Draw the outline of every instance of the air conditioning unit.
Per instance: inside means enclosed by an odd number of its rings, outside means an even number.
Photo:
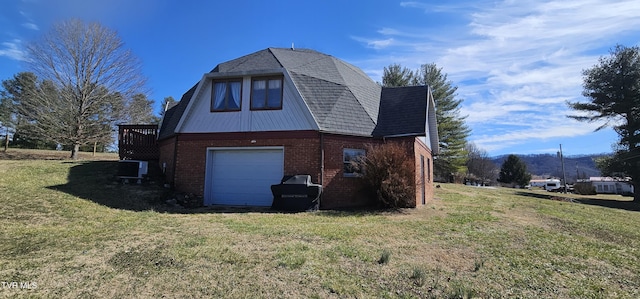
[[[131,179],[135,179],[139,185],[142,179],[147,175],[148,171],[148,161],[132,160],[120,160],[118,167],[118,172],[117,176],[126,183]]]

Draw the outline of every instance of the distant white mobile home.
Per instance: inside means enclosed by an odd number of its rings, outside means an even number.
[[[620,195],[633,194],[634,192],[634,188],[630,181],[630,178],[623,178],[601,177],[590,177],[589,180],[594,187],[597,193],[602,194],[622,194]]]

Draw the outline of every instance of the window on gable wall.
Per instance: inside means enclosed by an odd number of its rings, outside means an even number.
[[[252,79],[251,102],[251,110],[271,110],[282,109],[283,87],[283,81],[282,77],[261,77]]]
[[[366,151],[362,149],[343,149],[343,172],[345,177],[358,177],[362,175],[361,171],[356,167],[355,167],[354,163],[361,159],[366,155]]]
[[[211,111],[239,111],[241,108],[241,97],[242,83],[241,79],[229,79],[227,80],[217,80],[213,81],[212,95],[211,106]]]

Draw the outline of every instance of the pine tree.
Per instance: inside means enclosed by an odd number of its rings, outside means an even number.
[[[612,126],[620,138],[614,148],[614,154],[611,158],[602,160],[598,165],[603,174],[610,175],[616,173],[621,176],[631,176],[635,191],[640,188],[640,55],[640,46],[626,47],[617,45],[611,52],[609,57],[601,57],[598,64],[591,68],[583,71],[584,81],[583,95],[591,101],[587,102],[568,102],[569,107],[584,114],[569,116],[574,119],[587,122],[606,121],[597,130]],[[634,192],[634,202],[640,202],[640,192]]]
[[[467,140],[471,130],[465,124],[465,116],[460,116],[460,106],[463,100],[458,98],[456,93],[457,89],[447,77],[445,73],[433,63],[422,65],[418,71],[413,72],[395,63],[384,69],[383,80],[383,86],[390,86],[429,85],[435,102],[440,153],[434,160],[434,176],[451,181],[462,176],[466,173],[467,154],[466,150]]]
[[[519,158],[514,154],[508,156],[506,160],[503,163],[499,175],[498,182],[506,184],[522,186],[528,185],[531,179],[531,174],[527,170],[526,164]]]

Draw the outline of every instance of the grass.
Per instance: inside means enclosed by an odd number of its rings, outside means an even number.
[[[445,184],[436,191],[436,198],[424,207],[397,212],[375,211],[323,211],[312,213],[275,213],[268,210],[217,209],[204,208],[194,210],[171,208],[162,204],[166,190],[151,181],[141,185],[122,185],[115,180],[116,161],[73,161],[57,160],[0,160],[0,283],[0,297],[55,297],[78,298],[125,297],[148,298],[166,297],[283,298],[333,298],[356,297],[381,298],[477,298],[500,297],[540,298],[640,298],[640,211],[628,198],[610,196],[572,197],[585,203],[546,200],[549,193],[498,188],[494,189]],[[14,287],[10,282],[29,283],[29,288]],[[613,201],[620,205],[610,208]]]

